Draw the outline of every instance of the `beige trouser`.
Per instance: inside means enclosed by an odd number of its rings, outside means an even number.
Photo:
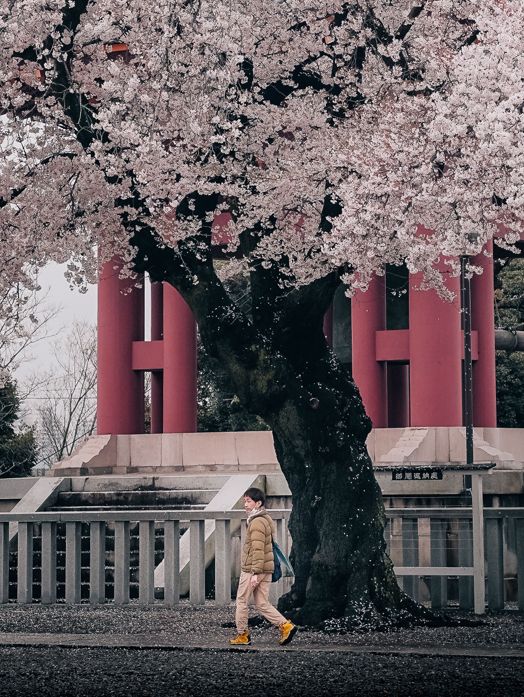
[[[250,582],[252,574],[242,571],[240,577],[236,600],[236,613],[235,618],[237,630],[240,634],[248,630],[248,604],[252,593],[256,608],[269,622],[277,627],[288,620],[280,613],[268,601],[271,579],[271,574],[265,574],[258,577],[262,578],[253,591]]]

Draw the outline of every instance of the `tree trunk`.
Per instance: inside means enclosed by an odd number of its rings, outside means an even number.
[[[365,441],[371,428],[358,391],[343,366],[339,365],[322,338],[315,344],[310,338],[309,344],[297,343],[293,352],[287,347],[286,356],[295,355],[294,363],[308,398],[306,403],[283,409],[264,417],[272,427],[278,460],[292,492],[293,507],[290,522],[292,542],[292,560],[296,575],[292,589],[280,600],[279,608],[299,624],[335,629],[391,626],[436,620],[433,615],[410,599],[400,590],[387,551],[384,537],[385,513],[381,492],[375,477]]]
[[[292,542],[292,559],[296,574],[292,589],[280,599],[279,608],[301,625],[338,629],[353,627],[382,627],[422,622],[441,623],[433,614],[407,597],[399,588],[386,549],[384,537],[385,513],[381,494],[366,447],[366,439],[371,427],[357,388],[344,367],[338,362],[326,343],[322,328],[322,319],[339,282],[335,273],[300,289],[282,291],[276,278],[259,270],[251,276],[252,319],[242,312],[229,297],[216,275],[210,258],[203,261],[187,246],[180,251],[185,271],[162,276],[156,280],[168,280],[180,291],[193,310],[206,351],[220,362],[241,402],[250,412],[258,415],[272,428],[277,456],[292,493],[293,507],[290,523]],[[198,283],[191,282],[191,273],[198,277]]]
[[[375,479],[364,436],[346,435],[338,413],[326,411],[317,426],[310,422],[306,431],[278,417],[272,425],[278,459],[292,492],[293,507],[290,522],[292,550],[291,556],[296,575],[292,589],[279,602],[280,609],[300,624],[338,628],[392,625],[423,618],[427,614],[400,591],[387,553],[384,537],[385,514],[381,492]],[[326,426],[326,420],[331,418],[331,427]]]

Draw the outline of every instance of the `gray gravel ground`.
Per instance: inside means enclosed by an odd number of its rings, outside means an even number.
[[[132,695],[188,697],[238,695],[301,697],[332,695],[439,697],[522,697],[524,693],[524,658],[508,657],[511,649],[522,649],[524,642],[524,615],[515,611],[487,617],[480,627],[431,628],[359,634],[327,635],[302,630],[298,633],[290,650],[275,648],[276,632],[271,627],[257,626],[252,629],[253,646],[260,652],[229,652],[226,641],[235,631],[222,625],[232,620],[234,608],[192,607],[184,603],[178,609],[132,605],[122,608],[111,606],[0,606],[0,633],[23,634],[80,634],[99,635],[101,645],[109,635],[137,635],[191,648],[170,650],[147,648],[77,648],[0,646],[0,696],[83,697]],[[497,657],[432,656],[432,647],[467,648],[478,650],[490,648],[509,653]],[[424,647],[428,655],[400,655],[393,653],[401,647]],[[346,650],[351,647],[374,647],[380,654],[353,653]]]
[[[226,645],[228,638],[234,634],[234,629],[222,625],[232,624],[234,617],[234,607],[216,608],[211,605],[193,606],[183,601],[178,608],[169,609],[161,606],[141,606],[134,604],[122,607],[111,605],[90,606],[86,604],[70,606],[62,605],[0,605],[0,632],[95,634],[154,634],[173,638],[177,644],[186,641],[198,646],[209,640]],[[386,647],[415,646],[512,646],[524,644],[524,613],[508,611],[483,618],[481,626],[473,627],[468,626],[433,628],[417,628],[386,632],[335,634],[328,635],[301,630],[293,641],[293,646],[308,646],[320,642],[324,645],[377,645]],[[252,627],[252,639],[255,646],[259,643],[273,643],[277,636],[276,630],[265,625]],[[452,617],[474,619],[470,614],[452,612]]]
[[[12,697],[24,696],[83,697],[143,695],[152,697],[174,695],[186,697],[243,695],[247,694],[261,697],[331,695],[438,697],[456,696],[465,697],[522,697],[524,690],[524,659],[470,659],[363,655],[309,652],[274,654],[221,653],[213,651],[187,652],[117,649],[63,649],[5,648],[0,650],[0,695]]]

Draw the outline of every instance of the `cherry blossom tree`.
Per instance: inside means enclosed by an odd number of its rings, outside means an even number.
[[[48,259],[67,263],[71,281],[82,286],[104,260],[117,259],[123,276],[148,272],[152,280],[171,282],[193,309],[207,353],[221,362],[243,404],[272,427],[278,458],[293,493],[292,536],[296,581],[279,605],[298,622],[313,624],[331,622],[382,624],[428,619],[430,615],[399,591],[383,540],[384,509],[365,444],[370,428],[357,388],[326,345],[321,321],[341,281],[350,290],[363,287],[390,262],[425,272],[425,282],[448,294],[439,259],[451,273],[458,273],[457,256],[477,253],[494,234],[506,245],[520,237],[524,186],[523,136],[524,11],[520,0],[287,0],[161,0],[147,7],[135,0],[3,0],[0,21],[0,99],[3,159],[0,195],[0,251],[4,285],[20,281]],[[232,272],[249,276],[251,305],[247,313],[227,293],[215,264],[219,255]]]

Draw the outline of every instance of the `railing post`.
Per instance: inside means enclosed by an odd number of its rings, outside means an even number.
[[[120,605],[129,603],[130,592],[129,588],[130,576],[130,539],[129,534],[130,526],[129,521],[115,521],[114,549],[114,603]]]
[[[9,602],[9,522],[2,522],[0,525],[0,605]]]
[[[485,614],[485,568],[484,545],[483,493],[482,479],[482,475],[473,472],[472,477],[472,521],[473,543],[474,588],[474,610],[475,614]]]
[[[154,541],[155,521],[139,521],[139,603],[144,604],[152,604],[154,601]]]
[[[178,520],[173,520],[164,522],[164,604],[168,606],[173,606],[179,604],[180,600],[180,525]]]
[[[196,604],[204,604],[205,600],[205,529],[203,520],[190,520],[190,602]]]
[[[398,516],[394,516],[390,518],[389,534],[389,553],[391,560],[395,566],[402,565],[402,518]],[[399,577],[397,580],[401,588],[404,589],[404,577]]]
[[[486,551],[488,579],[488,607],[492,610],[499,610],[504,608],[504,572],[503,549],[503,519],[486,519],[486,539],[487,547]]]
[[[418,519],[402,518],[402,557],[404,566],[417,566],[419,562],[418,539]],[[419,599],[420,594],[419,589],[419,578],[410,576],[403,579],[403,591],[416,601],[420,600]]]
[[[280,518],[276,520],[277,536],[277,541],[283,552],[287,555],[287,531],[285,525],[285,518]],[[276,601],[283,595],[284,591],[284,576],[275,584],[272,585],[276,587]]]
[[[81,524],[77,522],[66,522],[66,563],[65,586],[65,601],[69,604],[75,604],[80,602],[81,598]]]
[[[391,556],[391,520],[388,518],[386,518],[384,529],[384,538],[386,545],[386,552],[388,556]]]
[[[430,521],[430,537],[431,559],[431,566],[446,566],[447,557],[446,552],[446,543],[447,521],[432,518]],[[430,579],[431,597],[431,607],[437,609],[447,606],[447,577],[434,577]]]
[[[517,518],[515,522],[516,540],[517,570],[518,598],[518,606],[520,611],[524,611],[524,518]]]
[[[90,594],[89,598],[91,604],[99,604],[105,602],[105,522],[101,521],[93,521],[90,525]]]
[[[56,602],[56,522],[43,522],[41,528],[41,600],[42,604],[51,604]]]
[[[17,590],[17,600],[19,604],[27,604],[32,602],[33,568],[33,522],[19,522],[18,531],[18,567]]]
[[[472,528],[471,520],[465,519],[458,520],[458,560],[459,566],[469,567],[473,566]],[[458,581],[459,601],[459,605],[460,609],[469,610],[474,607],[473,592],[473,579],[470,577],[460,577]]]
[[[240,528],[240,546],[241,550],[242,550],[244,546],[247,533],[247,520],[245,519],[241,519]]]
[[[215,603],[218,605],[229,605],[231,601],[231,551],[230,528],[230,520],[221,519],[217,519],[215,523]]]

